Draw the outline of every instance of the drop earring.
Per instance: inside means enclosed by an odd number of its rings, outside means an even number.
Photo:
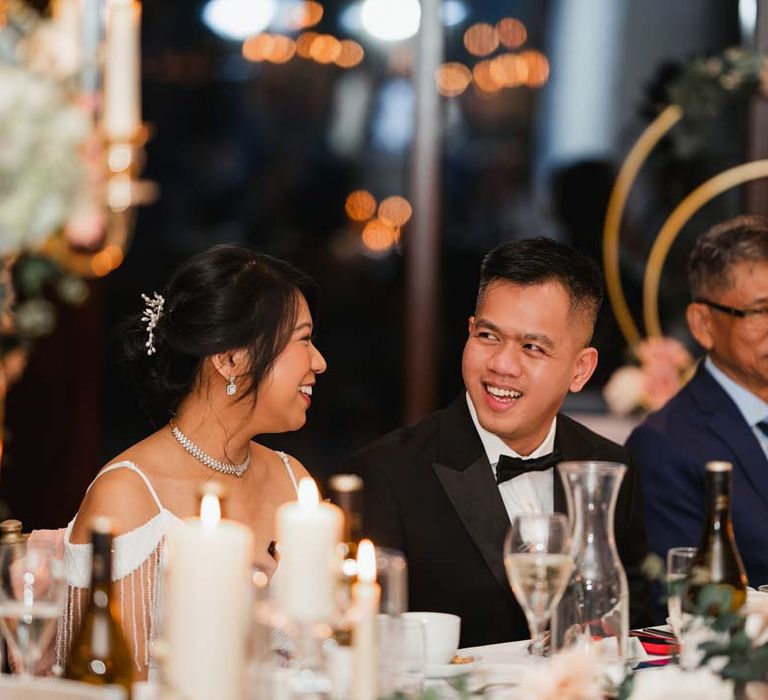
[[[236,394],[237,389],[234,376],[229,376],[229,382],[226,387],[226,393],[228,396],[232,396]]]

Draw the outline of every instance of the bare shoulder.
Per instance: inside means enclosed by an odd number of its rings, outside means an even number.
[[[73,543],[89,542],[89,524],[94,517],[107,516],[113,520],[116,535],[126,533],[144,524],[158,513],[158,508],[146,484],[140,475],[130,467],[114,469],[96,478],[80,506],[73,528],[71,539]]]
[[[272,466],[273,473],[282,481],[285,470],[285,466],[279,453],[272,449],[255,442],[252,443],[254,449],[256,458],[264,461]],[[289,467],[298,482],[302,478],[310,476],[306,469],[300,461],[293,456],[283,452],[281,453],[287,457]]]
[[[304,466],[298,459],[291,455],[285,453],[288,458],[290,467],[292,470],[298,482],[301,478],[312,477]]]

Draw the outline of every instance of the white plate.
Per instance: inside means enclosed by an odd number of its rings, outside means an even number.
[[[427,665],[425,669],[425,676],[430,679],[447,678],[470,673],[477,667],[477,661],[473,661],[468,663],[456,664]]]

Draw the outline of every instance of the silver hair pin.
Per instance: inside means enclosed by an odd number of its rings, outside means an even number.
[[[147,305],[140,320],[147,323],[146,328],[148,335],[148,339],[145,344],[148,356],[155,354],[156,350],[154,343],[154,330],[163,313],[165,298],[155,291],[152,298],[142,293],[141,297]]]

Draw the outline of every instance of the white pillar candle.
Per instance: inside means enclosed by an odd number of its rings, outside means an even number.
[[[141,4],[136,0],[110,0],[107,9],[107,30],[104,97],[104,131],[111,140],[128,139],[135,135],[141,124],[140,79],[140,36]]]
[[[352,594],[355,611],[355,625],[353,631],[353,663],[352,700],[374,700],[377,696],[377,617],[380,601],[380,587],[376,582],[376,558],[373,543],[369,540],[364,540],[359,543],[357,561],[358,567],[357,582],[353,585]]]
[[[275,583],[275,594],[281,612],[297,622],[327,621],[334,617],[336,588],[340,571],[339,546],[341,539],[343,516],[339,508],[327,503],[320,503],[316,485],[311,479],[305,478],[300,481],[297,501],[284,504],[278,508],[276,516],[277,533],[280,550],[280,561]]]
[[[253,537],[249,527],[232,521],[220,520],[219,498],[209,493],[202,498],[200,519],[188,519],[169,534],[168,569],[166,580],[165,598],[168,651],[168,677],[181,696],[190,700],[243,700],[246,645],[246,637],[250,621],[249,608],[250,595],[249,576],[254,550]]]

